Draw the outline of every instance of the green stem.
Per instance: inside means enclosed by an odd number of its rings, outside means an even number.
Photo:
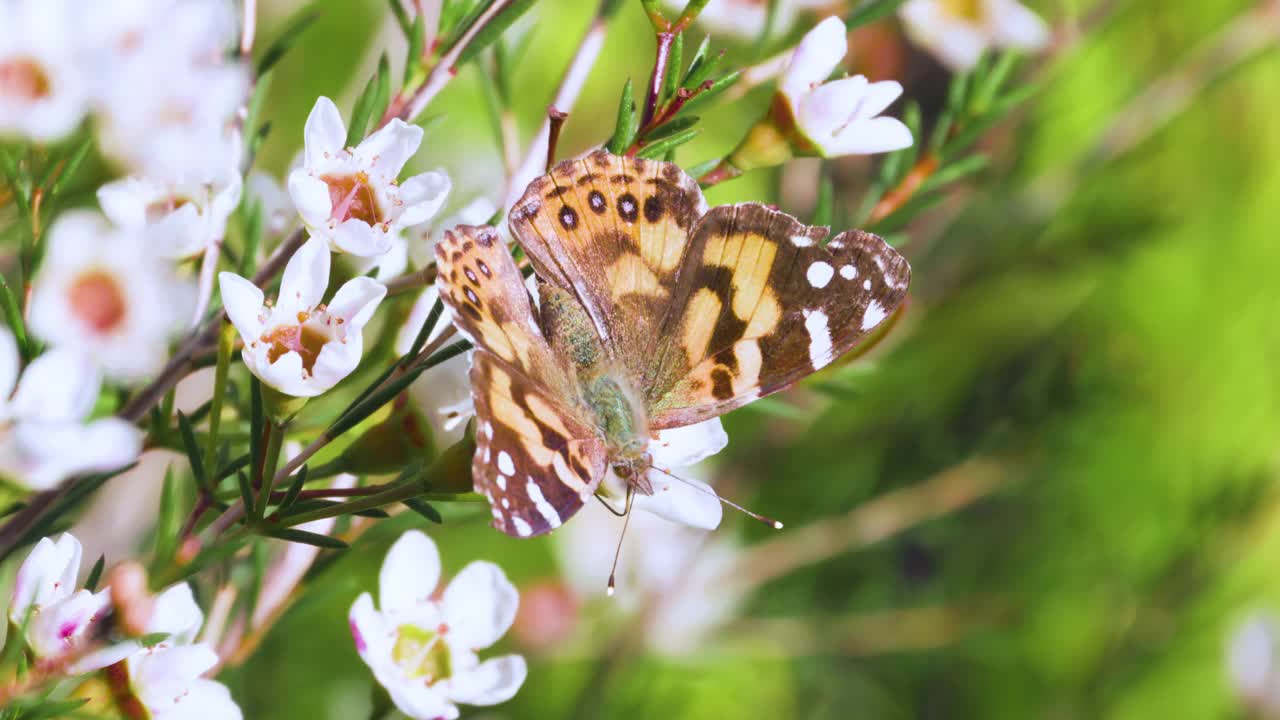
[[[217,471],[217,452],[222,411],[227,388],[230,363],[237,334],[233,326],[227,323],[219,336],[214,388],[210,406],[208,434],[204,459],[206,467],[206,477],[212,479]]]
[[[285,425],[279,425],[269,421],[264,427],[264,433],[267,441],[259,478],[258,496],[254,504],[253,517],[254,523],[261,520],[269,503],[276,468],[279,459],[281,446],[285,433]]]

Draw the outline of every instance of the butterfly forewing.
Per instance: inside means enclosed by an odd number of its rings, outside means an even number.
[[[553,353],[540,329],[538,318],[518,269],[493,227],[461,227],[446,235],[436,248],[439,291],[459,330],[476,346],[471,372],[472,393],[477,413],[477,450],[472,463],[475,489],[489,499],[496,527],[511,535],[525,537],[553,530],[580,508],[586,497],[593,493],[604,471],[605,453],[599,434],[587,416],[567,360]]]
[[[648,382],[651,426],[656,429],[682,426],[708,419],[789,386],[840,357],[893,312],[905,297],[911,272],[904,258],[877,236],[859,231],[845,232],[823,245],[826,229],[806,226],[787,214],[753,203],[713,208],[696,224],[671,306],[659,334],[663,341]]]
[[[628,371],[635,386],[641,386],[649,362],[641,348],[651,348],[672,297],[691,228],[706,206],[697,184],[673,164],[617,156],[601,151],[557,164],[549,174],[533,182],[511,213],[511,229],[542,277],[571,293],[585,309],[607,353]]]

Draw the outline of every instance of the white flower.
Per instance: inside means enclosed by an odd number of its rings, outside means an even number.
[[[346,130],[337,108],[329,98],[319,97],[308,119],[305,128],[305,166],[291,172],[288,182],[289,192],[304,222],[314,234],[328,239],[334,250],[364,257],[382,255],[392,248],[394,238],[402,228],[424,222],[439,210],[450,188],[449,178],[440,171],[418,174],[399,185],[395,180],[410,157],[419,149],[423,131],[396,118],[352,149],[345,148]]]
[[[827,78],[837,68],[847,52],[847,30],[839,17],[828,17],[805,35],[792,55],[780,81],[778,95],[790,109],[797,131],[816,148],[818,154],[826,157],[887,152],[909,147],[913,141],[910,130],[897,119],[878,116],[902,94],[902,86],[894,81],[870,83],[864,76],[858,75],[827,82]]]
[[[1229,642],[1227,653],[1227,670],[1228,678],[1240,699],[1260,717],[1270,718],[1280,716],[1280,668],[1277,664],[1277,656],[1280,646],[1277,642],[1277,631],[1274,617],[1261,613],[1255,613],[1249,617],[1236,629]]]
[[[72,9],[66,0],[12,0],[0,4],[0,136],[15,134],[39,141],[53,140],[66,135],[77,127],[88,109],[88,80],[84,76],[76,54],[78,47],[72,32]]]
[[[356,255],[351,256],[351,266],[355,273],[366,276],[370,271],[376,270],[373,277],[381,282],[385,282],[403,274],[408,268],[409,259],[408,254],[408,242],[402,233],[398,232],[390,236],[390,245],[386,252],[378,256],[363,257]]]
[[[401,711],[416,720],[459,717],[457,704],[494,705],[512,698],[528,674],[523,656],[507,655],[480,661],[475,652],[493,645],[510,628],[517,610],[519,595],[498,566],[485,562],[472,562],[449,583],[438,600],[432,599],[441,574],[440,558],[434,542],[420,531],[408,531],[389,550],[379,576],[379,609],[368,592],[359,596],[350,610],[349,623],[358,653]]]
[[[327,306],[321,302],[328,285],[331,259],[327,245],[323,239],[312,237],[296,252],[285,267],[278,300],[274,307],[264,304],[264,294],[252,282],[230,272],[222,272],[219,277],[222,296],[228,315],[244,341],[243,360],[250,371],[265,383],[285,394],[297,397],[312,397],[327,391],[356,368],[363,352],[362,331],[386,293],[386,287],[369,278],[359,277],[350,280],[341,287]]]
[[[207,644],[185,645],[163,644],[143,650],[130,657],[127,662],[132,694],[146,707],[150,720],[240,720],[242,714],[226,687],[219,682],[200,677],[218,664],[218,654]]]
[[[103,418],[85,423],[99,395],[101,377],[91,361],[82,355],[54,349],[34,359],[18,378],[19,356],[15,340],[8,329],[0,328],[0,474],[23,486],[37,490],[55,487],[67,478],[80,473],[113,470],[134,462],[141,451],[141,433],[131,424],[117,418]]]
[[[1016,0],[908,0],[898,11],[909,36],[953,70],[963,72],[973,68],[985,50],[992,47],[1034,52],[1045,47],[1050,38],[1050,32],[1043,20]]]
[[[646,511],[675,523],[706,530],[716,529],[722,519],[723,509],[715,491],[705,483],[687,476],[683,469],[693,465],[717,453],[727,445],[728,439],[719,418],[713,418],[698,424],[660,431],[647,449],[653,466],[645,475],[654,490],[652,495],[636,493],[633,498],[633,509]],[[610,468],[602,483],[600,493],[621,511],[625,506],[626,484]]]
[[[725,34],[747,39],[757,39],[766,28],[770,3],[766,0],[710,0],[697,17],[697,23],[713,34]],[[832,4],[830,0],[778,0],[773,32],[784,33],[792,26],[798,14],[805,9],[828,7]],[[686,0],[666,0],[665,4],[671,12],[678,14],[688,4]]]
[[[471,363],[471,352],[466,352],[428,369],[409,387],[410,396],[425,415],[432,428],[433,436],[438,447],[446,447],[462,439],[467,421],[475,414],[470,385],[469,374]],[[396,352],[403,355],[411,349],[412,344],[438,298],[438,291],[433,283],[419,295],[397,337],[395,346]],[[450,324],[443,313],[426,341],[433,342]]]
[[[199,254],[212,244],[221,241],[225,233],[228,218],[240,202],[242,182],[237,171],[229,169],[205,181],[157,181],[135,176],[113,181],[101,187],[96,194],[105,214],[116,224],[125,227],[153,227],[152,236],[158,244],[158,250],[163,256],[176,259],[186,258]]]
[[[74,211],[63,214],[50,230],[47,254],[34,281],[29,324],[34,334],[55,347],[70,349],[90,356],[111,377],[124,382],[140,381],[160,369],[168,356],[168,340],[189,313],[194,289],[176,278],[170,265],[157,255],[145,230],[112,228],[100,214],[86,211]]]
[[[145,648],[139,640],[128,640],[98,650],[77,661],[71,668],[73,674],[108,666],[142,653],[167,647],[191,645],[204,621],[203,613],[196,602],[190,586],[186,583],[181,583],[168,588],[155,597],[144,629],[146,635],[161,634],[167,636],[150,648]]]
[[[223,0],[188,2],[129,0],[116,18],[116,3],[92,3],[104,16],[84,22],[94,37],[92,55],[97,72],[99,143],[104,153],[136,174],[155,179],[179,179],[214,175],[238,158],[240,139],[233,130],[235,114],[249,91],[249,69],[244,63],[226,59],[226,46],[236,22],[233,8]]]
[[[9,620],[15,628],[26,627],[25,639],[36,657],[43,660],[54,659],[76,650],[85,640],[92,625],[103,617],[110,607],[109,590],[92,593],[86,589],[75,589],[82,556],[82,546],[70,533],[64,533],[55,541],[45,537],[38,542],[17,572],[9,612]]]

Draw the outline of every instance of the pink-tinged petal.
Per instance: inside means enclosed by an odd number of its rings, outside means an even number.
[[[329,249],[323,239],[312,237],[297,250],[287,263],[283,274],[277,307],[290,316],[295,312],[310,311],[321,303],[328,284],[331,264]]]
[[[387,291],[385,286],[375,280],[365,277],[357,277],[346,282],[335,294],[328,306],[329,314],[344,319],[344,326],[349,334],[358,334],[371,318]]]
[[[445,683],[445,691],[453,701],[470,705],[485,706],[498,704],[511,699],[521,687],[527,676],[527,664],[523,657],[513,654],[486,660],[473,669],[456,674]]]
[[[261,320],[261,315],[264,309],[264,295],[261,289],[248,280],[233,273],[224,271],[219,274],[219,284],[222,301],[229,318],[245,343],[252,343],[260,337],[264,330]]]
[[[89,653],[81,657],[67,669],[67,675],[77,675],[89,673],[109,666],[126,659],[143,650],[142,645],[135,641],[128,641],[106,647]]]
[[[477,561],[468,565],[450,582],[443,595],[443,611],[452,642],[477,650],[489,647],[505,634],[513,622],[519,605],[519,594],[498,566],[490,562]]]
[[[723,509],[714,490],[704,482],[681,475],[681,479],[676,479],[665,473],[653,469],[647,476],[654,490],[652,495],[636,495],[634,501],[636,509],[648,512],[675,523],[699,529],[714,530],[722,521]]]
[[[396,118],[361,142],[355,151],[356,157],[367,167],[371,168],[370,174],[376,181],[387,182],[395,180],[408,160],[419,149],[424,131],[419,126],[408,124]]]
[[[389,662],[393,642],[392,629],[388,628],[382,615],[375,609],[372,596],[367,592],[360,595],[353,604],[349,612],[348,619],[349,626],[357,652],[369,664]]]
[[[901,84],[895,81],[889,80],[869,84],[865,89],[863,99],[857,109],[857,119],[867,120],[877,117],[902,95],[903,91]]]
[[[333,101],[321,95],[317,100],[305,124],[304,137],[306,164],[310,167],[323,163],[326,157],[334,155],[344,150],[346,130],[341,114]]]
[[[19,626],[24,622],[32,605],[42,606],[53,600],[51,589],[56,587],[64,569],[58,564],[54,542],[46,537],[38,541],[17,571],[9,611],[9,619]]]
[[[327,232],[329,219],[332,213],[332,200],[327,183],[313,176],[305,169],[300,168],[292,171],[288,178],[288,191],[290,200],[305,223],[315,232]]]
[[[871,120],[856,122],[846,128],[823,148],[830,155],[872,154],[892,151],[909,147],[913,144],[913,138],[908,127],[896,118],[880,117]]]
[[[28,629],[27,639],[34,653],[41,658],[58,657],[73,649],[92,622],[100,618],[110,605],[109,595],[105,592],[94,594],[86,590],[81,590],[45,608],[33,617]]]
[[[89,357],[65,350],[52,350],[34,359],[23,373],[12,401],[13,412],[20,418],[49,422],[78,422],[88,415],[97,400],[101,384],[101,374]]]
[[[443,171],[432,171],[413,176],[399,186],[398,196],[403,205],[401,214],[396,223],[400,228],[420,224],[435,216],[444,204],[451,189],[451,181]]]
[[[411,611],[418,605],[429,600],[439,582],[441,570],[440,558],[435,543],[425,534],[415,529],[406,532],[392,545],[385,558],[379,574],[379,605],[383,612],[392,614]]]
[[[779,90],[794,101],[828,78],[847,53],[847,30],[841,18],[833,16],[822,21],[805,35],[795,50],[779,84]]]
[[[128,660],[130,675],[133,687],[140,700],[153,714],[165,718],[183,716],[162,714],[176,709],[175,705],[192,685],[194,681],[217,664],[219,656],[206,644],[192,645],[163,645],[143,651]]]
[[[860,75],[829,82],[817,88],[802,99],[798,106],[797,120],[804,134],[817,142],[834,135],[838,129],[848,124],[854,117],[864,99],[868,83],[865,77]]]
[[[728,445],[728,438],[718,417],[692,425],[660,431],[648,449],[653,463],[668,469],[692,465],[716,454]]]
[[[1051,35],[1048,25],[1039,16],[1016,0],[987,0],[988,27],[996,44],[1000,46],[1029,52],[1043,49],[1049,42]]]
[[[346,253],[360,257],[374,257],[382,255],[390,250],[395,237],[381,226],[374,227],[363,221],[356,219],[348,219],[329,232],[335,251]]]

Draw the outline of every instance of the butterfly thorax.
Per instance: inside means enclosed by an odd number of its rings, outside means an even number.
[[[583,386],[583,395],[594,416],[597,427],[604,436],[610,462],[617,475],[639,492],[652,495],[652,489],[647,479],[649,432],[643,406],[621,373],[604,373],[593,376],[580,376]]]

